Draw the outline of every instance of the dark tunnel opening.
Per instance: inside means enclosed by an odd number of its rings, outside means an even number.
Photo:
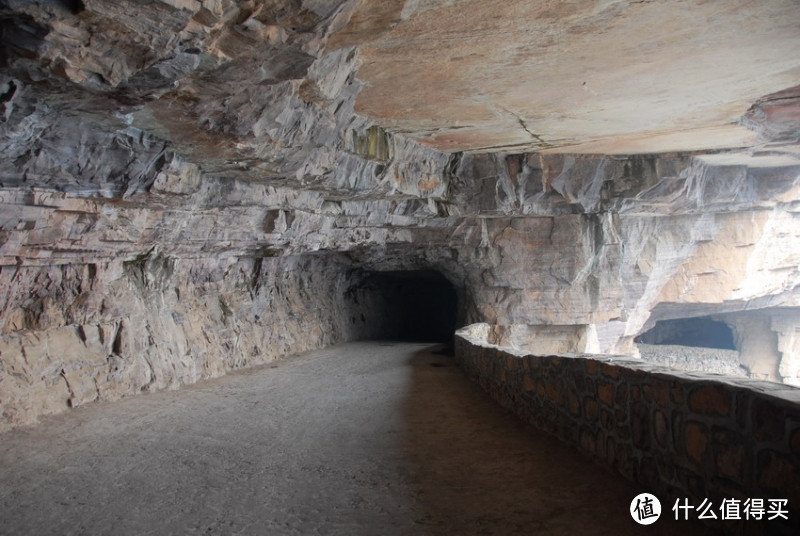
[[[637,342],[656,345],[673,345],[736,350],[733,331],[725,322],[716,321],[708,317],[699,317],[657,321],[654,327],[637,338]]]
[[[356,283],[348,289],[346,299],[350,302],[351,310],[350,320],[354,338],[363,339],[375,339],[421,342],[451,342],[456,328],[458,307],[458,296],[454,287],[441,273],[431,270],[418,271],[363,272]]]

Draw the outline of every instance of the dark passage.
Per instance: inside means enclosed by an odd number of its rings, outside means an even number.
[[[348,289],[346,297],[351,306],[351,322],[356,331],[355,339],[385,339],[420,342],[451,342],[456,325],[458,299],[454,287],[443,275],[435,271],[389,271],[385,272],[362,272],[357,283]]]
[[[700,317],[658,321],[654,327],[640,336],[639,341],[646,344],[667,345],[676,345],[736,350],[732,329],[725,323],[713,320],[708,317]]]

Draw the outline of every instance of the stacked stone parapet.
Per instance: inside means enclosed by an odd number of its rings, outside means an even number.
[[[455,334],[456,359],[460,366],[499,403],[529,423],[588,454],[660,498],[667,516],[676,500],[687,500],[696,506],[707,500],[716,508],[717,520],[710,523],[732,534],[798,534],[800,530],[800,389],[781,384],[713,374],[676,371],[633,359],[571,354],[556,356],[526,355],[486,343],[474,334],[481,330],[465,328]],[[772,520],[723,519],[720,513],[722,500],[788,500],[788,514]]]

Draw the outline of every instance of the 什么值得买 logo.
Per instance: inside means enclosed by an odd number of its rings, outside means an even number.
[[[630,512],[633,520],[642,525],[649,525],[658,520],[661,514],[661,504],[657,497],[648,493],[641,493],[634,498],[630,506]]]

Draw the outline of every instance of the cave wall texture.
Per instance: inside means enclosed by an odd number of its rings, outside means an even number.
[[[725,314],[747,354],[742,362],[755,377],[800,385],[800,94],[797,84],[800,60],[778,62],[780,76],[764,77],[745,107],[732,107],[738,120],[724,124],[750,141],[723,148],[702,124],[709,145],[677,151],[570,152],[574,139],[543,144],[519,118],[528,144],[507,140],[491,153],[474,144],[455,147],[436,138],[459,129],[390,120],[374,106],[381,86],[360,79],[381,66],[374,58],[401,23],[430,13],[436,2],[361,2],[353,0],[169,0],[114,2],[107,0],[0,1],[3,48],[0,95],[0,430],[99,399],[113,399],[147,390],[173,388],[294,353],[382,333],[380,303],[354,299],[369,273],[436,270],[452,284],[459,300],[458,325],[486,322],[490,342],[537,353],[636,354],[634,338],[664,319]],[[790,3],[774,3],[770,17],[784,21]],[[758,350],[764,337],[770,341],[769,363],[762,363]],[[629,2],[609,2],[618,10],[603,16],[611,19]]]

